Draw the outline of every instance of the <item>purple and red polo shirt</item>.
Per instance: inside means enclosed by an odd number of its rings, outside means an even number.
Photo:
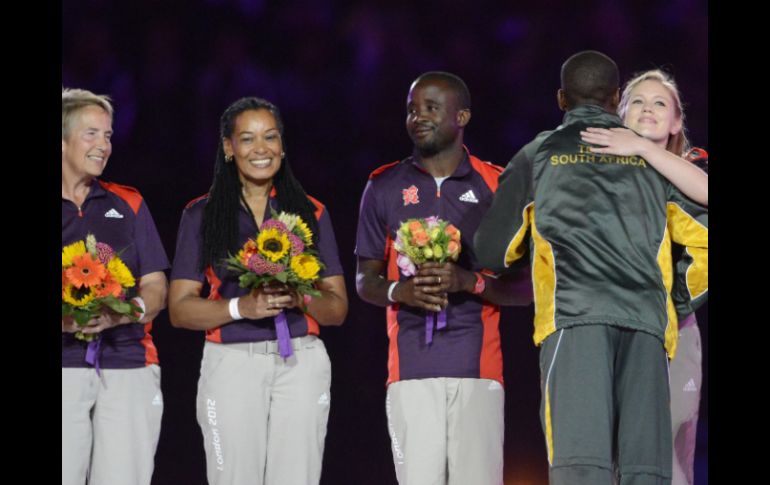
[[[469,270],[480,271],[472,244],[474,234],[493,197],[502,168],[472,156],[466,151],[466,155],[451,176],[438,187],[436,180],[412,157],[380,167],[371,173],[361,201],[355,253],[360,258],[381,260],[386,263],[388,280],[406,280],[396,265],[397,253],[393,247],[397,229],[406,219],[436,216],[453,224],[461,231],[461,252],[457,265]],[[425,310],[396,303],[387,307],[387,331],[389,339],[388,384],[401,380],[440,377],[485,378],[503,382],[499,327],[499,307],[467,292],[449,293],[446,328],[434,332],[432,345],[425,342]]]
[[[202,241],[201,231],[204,209],[208,198],[207,194],[189,203],[183,213],[178,232],[177,243],[171,276],[171,280],[184,279],[197,281],[207,284],[209,289],[207,298],[211,300],[228,299],[245,295],[249,290],[239,287],[238,276],[226,269],[226,265],[219,265],[215,268],[209,267],[203,272],[199,271],[199,265]],[[264,318],[257,320],[245,319],[234,321],[206,331],[206,340],[221,343],[253,342],[277,339],[274,318]],[[309,196],[316,209],[315,215],[318,221],[318,244],[316,248],[320,258],[326,267],[320,274],[320,278],[343,274],[330,217],[323,204]],[[311,334],[316,335],[320,334],[319,326],[315,319],[296,308],[285,311],[290,334],[292,338]],[[244,207],[239,206],[238,218],[239,224],[239,244],[243,245],[249,238],[254,239],[258,232],[256,223]],[[271,218],[270,209],[280,212],[273,188],[264,216],[265,221]]]
[[[169,263],[152,217],[141,195],[133,188],[95,179],[81,209],[70,200],[62,199],[62,247],[86,238],[88,233],[92,233],[97,241],[109,244],[131,271],[137,282],[130,296],[135,296],[141,276],[169,268]],[[120,325],[102,332],[99,362],[100,368],[126,369],[136,368],[159,363],[156,349],[151,336],[152,322]],[[62,333],[62,367],[91,367],[85,360],[87,343],[76,339],[72,333]]]

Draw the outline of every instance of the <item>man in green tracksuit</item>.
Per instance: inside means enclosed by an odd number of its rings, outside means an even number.
[[[541,133],[515,155],[501,176],[499,189],[476,234],[475,245],[481,266],[502,272],[530,249],[535,301],[535,344],[541,346],[541,417],[546,440],[551,485],[610,485],[618,472],[621,485],[669,484],[671,479],[671,441],[667,365],[676,350],[677,310],[686,315],[705,300],[707,291],[708,210],[688,200],[641,158],[594,154],[579,136],[587,126],[619,127],[623,124],[615,113],[619,95],[617,66],[610,58],[596,51],[584,51],[570,57],[562,67],[558,103],[566,113],[561,127]],[[671,254],[671,241],[686,246],[681,259],[674,264]]]

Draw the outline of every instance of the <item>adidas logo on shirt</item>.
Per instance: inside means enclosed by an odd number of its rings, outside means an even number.
[[[320,405],[324,405],[329,404],[330,400],[327,393],[325,392],[323,393],[322,393],[318,401],[319,406]]]
[[[163,402],[160,394],[156,394],[153,399],[151,404],[154,406],[159,406],[163,405]]]
[[[116,210],[113,208],[106,212],[104,216],[107,218],[116,218],[120,219],[124,218],[124,216]]]
[[[684,387],[683,390],[685,392],[693,392],[697,391],[697,388],[695,384],[693,379],[691,378]]]
[[[474,193],[470,188],[469,190],[460,196],[459,199],[461,201],[473,203],[477,203],[479,202]]]

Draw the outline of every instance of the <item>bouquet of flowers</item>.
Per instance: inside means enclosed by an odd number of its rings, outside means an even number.
[[[426,262],[434,262],[443,263],[447,261],[457,261],[461,248],[461,235],[459,229],[447,221],[440,219],[435,215],[424,219],[410,219],[401,223],[397,231],[394,247],[398,253],[397,264],[404,276],[413,276],[416,272],[416,267]],[[431,344],[433,333],[433,326],[436,316],[435,312],[429,312],[426,316],[426,343]],[[437,330],[446,327],[446,313],[443,309],[438,315]]]
[[[235,256],[230,256],[226,261],[229,269],[239,275],[239,285],[244,288],[256,289],[275,282],[285,284],[297,291],[301,295],[320,296],[320,292],[313,286],[324,266],[313,247],[312,232],[300,216],[290,213],[272,211],[272,218],[264,222],[259,229],[256,239],[249,239]],[[285,359],[292,354],[289,332],[285,314],[281,312],[275,319],[280,354]]]
[[[134,276],[112,247],[105,243],[97,242],[94,236],[89,233],[84,241],[78,241],[62,248],[62,317],[71,316],[79,326],[83,326],[91,319],[99,316],[105,306],[116,313],[127,316],[133,320],[137,320],[142,311],[140,307],[127,300],[128,290],[136,285]],[[91,342],[98,337],[94,334],[84,334],[80,330],[74,334],[77,339]]]

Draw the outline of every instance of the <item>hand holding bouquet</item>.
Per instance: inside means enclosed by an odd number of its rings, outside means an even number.
[[[411,276],[416,274],[418,266],[428,262],[444,263],[448,261],[455,262],[459,257],[461,246],[461,233],[454,225],[435,216],[422,219],[410,219],[402,223],[397,231],[394,247],[398,253],[397,264],[404,276]],[[431,344],[433,333],[433,326],[436,316],[436,312],[429,312],[426,316],[426,343]],[[446,310],[441,310],[438,314],[437,330],[446,327]]]
[[[229,269],[239,275],[239,286],[253,290],[277,283],[288,286],[300,295],[320,296],[320,292],[314,287],[314,282],[319,279],[319,273],[324,267],[313,247],[312,232],[300,216],[285,212],[277,213],[273,211],[272,218],[262,224],[255,239],[249,239],[235,256],[230,256],[226,261]],[[282,311],[275,318],[280,355],[284,358],[289,357],[292,353],[289,330],[285,315]]]
[[[131,272],[110,245],[98,242],[92,234],[88,234],[85,241],[78,241],[63,248],[62,253],[62,317],[72,317],[79,327],[84,327],[93,319],[99,317],[106,309],[135,321],[142,312],[140,307],[127,300],[129,289],[135,287],[135,279]],[[85,334],[81,331],[76,331],[75,338],[90,342],[97,338],[97,334]]]

